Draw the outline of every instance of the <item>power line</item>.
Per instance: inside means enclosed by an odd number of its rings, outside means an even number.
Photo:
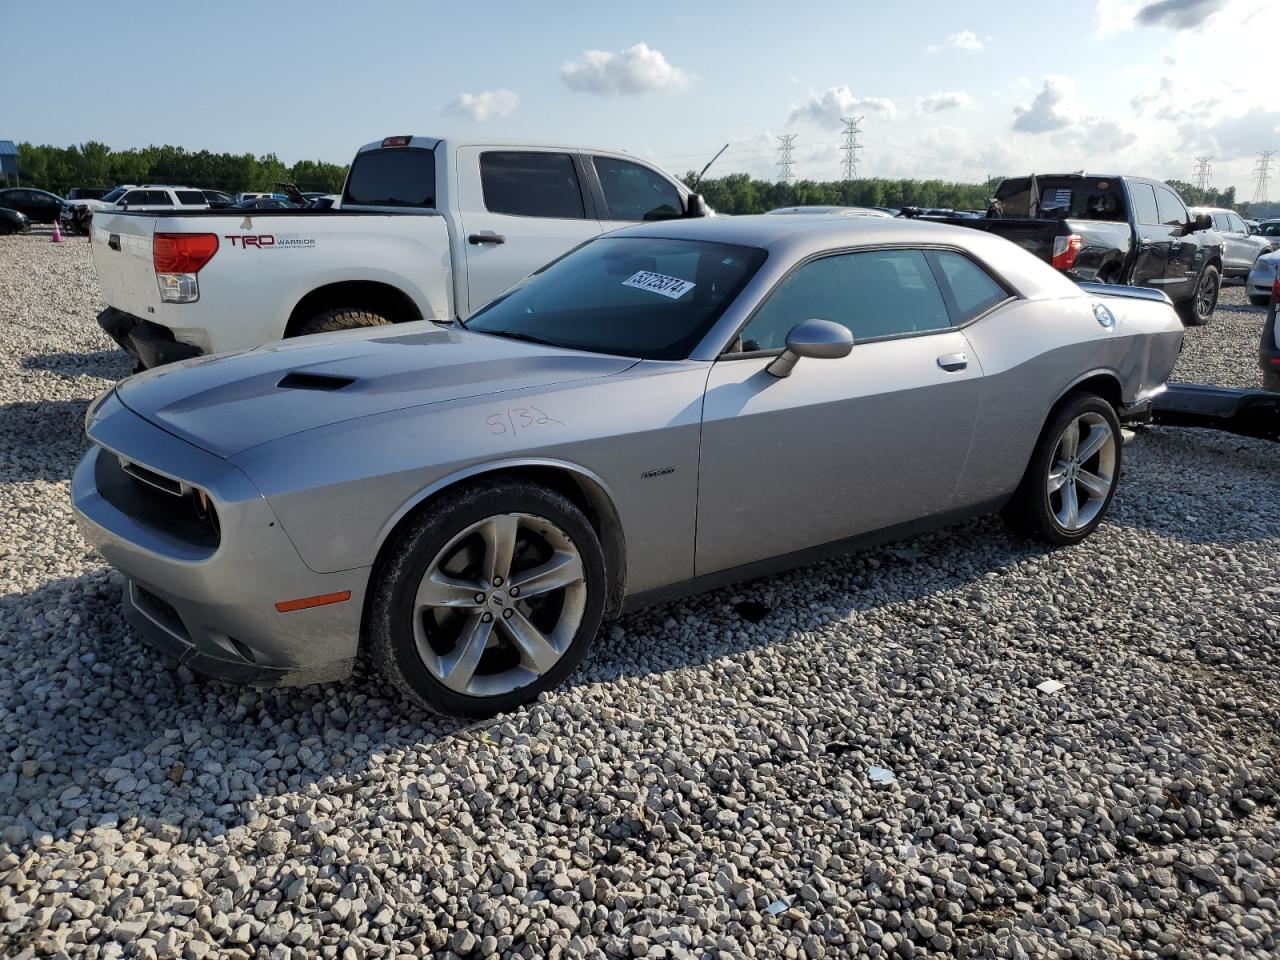
[[[1252,199],[1252,203],[1265,203],[1269,201],[1268,192],[1270,175],[1269,170],[1271,159],[1278,151],[1270,150],[1257,152],[1259,158],[1255,163],[1255,191]]]
[[[779,141],[777,165],[779,169],[779,183],[791,183],[794,179],[794,166],[795,162],[793,152],[797,134],[791,134],[775,137]]]
[[[858,177],[858,153],[862,148],[859,140],[860,124],[864,117],[842,118],[841,122],[844,126],[844,135],[841,149],[844,154],[842,169],[844,181],[852,181]]]
[[[1197,187],[1202,193],[1208,189],[1209,178],[1211,171],[1211,162],[1214,158],[1214,155],[1200,157],[1195,157],[1196,163],[1195,178]]]

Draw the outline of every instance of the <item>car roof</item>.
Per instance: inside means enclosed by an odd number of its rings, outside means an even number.
[[[952,246],[968,252],[989,266],[1028,299],[1080,296],[1080,289],[1072,281],[1030,253],[1008,240],[976,229],[924,220],[874,217],[787,216],[761,215],[676,219],[640,224],[606,234],[604,238],[629,236],[693,240],[763,248],[772,256],[798,261],[814,255],[848,248],[888,246]]]

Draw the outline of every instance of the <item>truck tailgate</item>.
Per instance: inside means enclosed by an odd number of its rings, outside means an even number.
[[[102,296],[107,305],[140,318],[148,318],[160,307],[160,297],[153,266],[152,243],[157,218],[143,216],[98,212],[92,218],[91,248]]]
[[[982,230],[1004,238],[1027,250],[1044,262],[1052,262],[1055,236],[1069,232],[1061,221],[1022,219],[980,219],[946,218],[945,223]]]

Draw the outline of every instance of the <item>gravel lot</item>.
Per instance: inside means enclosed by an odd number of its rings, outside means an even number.
[[[261,692],[193,678],[134,638],[119,617],[120,579],[88,551],[73,526],[67,495],[86,402],[129,368],[92,321],[100,305],[86,241],[49,245],[46,234],[0,241],[0,955],[323,958],[464,957],[1271,957],[1280,952],[1280,826],[1277,822],[1280,730],[1280,446],[1198,430],[1144,429],[1127,449],[1126,478],[1109,523],[1082,547],[1050,552],[1013,539],[992,519],[629,617],[608,629],[571,685],[529,709],[470,727],[420,714],[366,673],[338,686]],[[1191,332],[1178,379],[1254,383],[1260,311],[1235,287],[1209,327]],[[1050,695],[1035,688],[1050,678],[1066,685]]]

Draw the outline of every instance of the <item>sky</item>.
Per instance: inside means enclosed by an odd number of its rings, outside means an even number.
[[[1252,197],[1256,151],[1280,148],[1280,104],[1271,49],[1280,30],[1280,0],[965,0],[878,0],[734,0],[598,2],[349,0],[225,0],[202,6],[134,0],[0,0],[0,36],[10,40],[0,61],[0,139],[66,145],[96,139],[116,148],[157,144],[344,162],[364,143],[394,134],[449,135],[605,146],[647,157],[677,174],[700,168],[725,142],[731,146],[709,175],[739,171],[777,180],[777,137],[794,134],[796,176],[824,180],[841,178],[841,117],[862,117],[859,175],[980,181],[994,175],[1083,169],[1192,180],[1196,156],[1213,156],[1208,183]],[[1271,195],[1280,198],[1280,153]]]

